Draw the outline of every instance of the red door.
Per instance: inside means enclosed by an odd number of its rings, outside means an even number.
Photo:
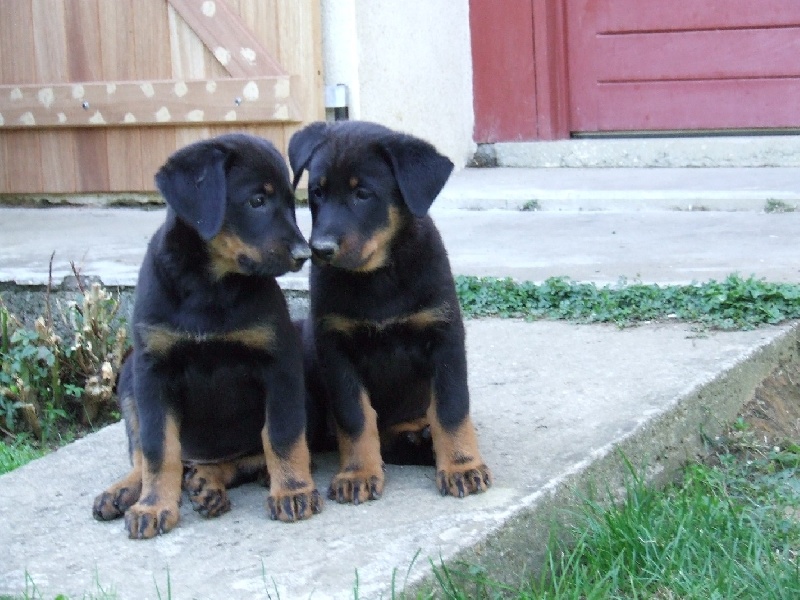
[[[565,0],[566,14],[569,130],[584,133],[647,131],[800,128],[800,0]]]

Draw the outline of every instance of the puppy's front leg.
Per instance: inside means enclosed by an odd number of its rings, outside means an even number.
[[[267,508],[270,518],[287,522],[306,519],[322,510],[322,500],[310,473],[310,456],[305,433],[304,390],[302,376],[302,368],[298,367],[281,371],[279,366],[266,376],[268,393],[266,412],[266,421],[261,433],[262,441],[270,483],[270,491],[267,501]]]
[[[138,500],[125,512],[125,525],[130,539],[146,539],[172,530],[178,522],[181,491],[182,467],[179,422],[175,415],[167,410],[163,400],[165,387],[146,356],[136,355],[136,376],[134,386],[138,412],[142,458],[142,490]]]
[[[429,419],[436,460],[437,486],[441,494],[463,497],[469,494],[485,491],[492,483],[492,474],[480,455],[475,430],[469,415],[469,392],[467,382],[466,358],[462,335],[450,335],[433,355],[436,365],[432,396],[427,415]]]
[[[333,407],[337,428],[337,436],[340,459],[340,470],[332,479],[328,494],[329,498],[341,503],[351,502],[356,505],[367,500],[379,499],[383,493],[384,483],[383,463],[380,452],[380,441],[377,423],[377,413],[371,404],[368,392],[359,381],[349,361],[334,347],[319,346],[324,353],[323,372]]]

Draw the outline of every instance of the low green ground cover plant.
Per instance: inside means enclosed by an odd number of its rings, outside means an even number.
[[[541,283],[517,282],[508,278],[461,276],[456,278],[456,286],[464,314],[469,317],[510,317],[534,319],[564,319],[582,322],[603,322],[626,326],[649,321],[680,320],[698,323],[716,329],[745,329],[800,318],[800,284],[774,283],[733,274],[721,281],[714,281],[693,285],[668,285],[646,284],[621,280],[618,285],[600,287],[591,283],[579,283],[564,277],[550,278]]]

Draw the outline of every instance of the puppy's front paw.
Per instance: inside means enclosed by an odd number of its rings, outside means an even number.
[[[323,501],[317,489],[313,488],[307,491],[297,491],[279,490],[269,494],[266,502],[268,514],[271,519],[289,522],[306,519],[321,512]]]
[[[125,526],[130,539],[149,539],[161,534],[169,532],[177,525],[179,517],[179,507],[177,503],[172,504],[166,503],[145,504],[140,501],[129,508],[125,514]]]
[[[459,467],[452,465],[448,468],[438,470],[437,475],[437,487],[442,496],[451,495],[457,497],[462,498],[468,495],[485,491],[492,485],[493,478],[490,470],[484,463],[470,467]]]
[[[383,492],[384,484],[384,476],[382,471],[376,473],[363,470],[357,471],[343,471],[334,476],[331,482],[327,497],[340,503],[347,503],[351,502],[356,505],[369,500],[376,500],[380,498]]]
[[[95,519],[102,521],[109,521],[120,517],[138,500],[141,489],[141,484],[136,486],[128,487],[111,488],[98,495],[95,499],[93,505],[93,515]]]

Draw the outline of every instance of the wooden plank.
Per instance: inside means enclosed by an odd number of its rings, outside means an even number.
[[[0,86],[0,113],[4,122],[0,129],[43,127],[97,127],[183,124],[278,123],[302,121],[302,114],[291,90],[299,86],[298,75],[260,78],[199,81],[110,82],[83,84],[65,84],[50,86]]]
[[[101,40],[102,74],[104,80],[112,81],[141,79],[135,58],[137,34],[134,17],[137,11],[149,16],[153,8],[153,1],[139,2],[137,7],[131,0],[116,0],[112,2],[100,2],[99,9]],[[106,132],[106,157],[109,173],[109,191],[120,190],[144,189],[144,179],[142,174],[141,155],[142,144],[139,128],[108,128]],[[143,39],[144,44],[149,40]]]
[[[278,57],[283,67],[287,72],[301,75],[300,84],[302,88],[298,94],[302,119],[307,122],[325,119],[321,45],[318,41],[322,39],[321,24],[320,3],[314,0],[274,0],[276,4],[276,22],[279,26],[279,52]],[[289,124],[284,127],[285,142],[280,148],[286,148],[291,135],[300,128],[300,123],[296,125]]]
[[[172,5],[168,4],[168,21],[170,40],[172,78],[180,80],[191,80],[220,79],[228,76],[221,65],[215,60],[206,47],[177,13]],[[182,147],[198,140],[210,137],[209,127],[194,126],[192,127],[177,127],[176,132],[176,147]]]
[[[103,79],[100,22],[98,0],[72,3],[65,13],[66,33],[70,51],[68,55],[68,71],[69,81],[88,82],[99,81]],[[103,192],[109,190],[109,168],[107,154],[107,136],[105,131],[101,129],[91,131],[84,129],[75,131],[76,157],[76,185],[79,192]],[[62,87],[69,90],[70,103],[78,107],[84,99],[81,95],[83,88],[79,86],[66,85]]]
[[[92,130],[76,130],[76,157],[78,162],[77,181],[77,192],[106,192],[110,190],[109,170],[107,148],[107,135],[105,130],[96,129]]]
[[[286,74],[279,63],[268,53],[255,35],[241,21],[224,0],[168,0],[181,17],[212,52],[215,57],[232,76],[241,78],[262,75],[282,75]]]
[[[86,82],[100,81],[103,77],[99,7],[100,0],[87,0],[80,2],[74,2],[70,4],[70,9],[65,11],[65,23],[68,48],[68,80]]]
[[[34,193],[42,191],[45,179],[44,180],[41,164],[41,145],[38,132],[34,131],[11,131],[3,133],[4,143],[3,154],[0,158],[6,165],[6,187],[4,191],[12,193]]]
[[[795,0],[591,0],[583,8],[598,22],[598,33],[656,31],[678,31],[732,29],[746,27],[768,27],[800,25],[800,2]],[[575,0],[568,0],[569,5]]]
[[[701,31],[678,33],[657,33],[598,36],[592,56],[597,81],[631,81],[687,79],[724,79],[756,77],[800,76],[800,63],[796,60],[800,53],[800,27],[780,29],[748,29]]]
[[[646,83],[617,83],[599,85],[596,96],[598,109],[596,122],[573,121],[579,131],[678,130],[784,128],[800,127],[800,113],[796,102],[787,102],[786,98],[800,98],[800,78],[700,81],[677,81]]]
[[[137,79],[148,78],[159,80],[169,80],[172,76],[168,7],[168,3],[161,0],[152,4],[148,15],[142,10],[135,11],[134,28],[137,38],[136,49],[134,57],[137,71]],[[141,144],[139,160],[143,189],[155,190],[153,178],[156,171],[177,147],[175,127],[148,127],[140,130]],[[132,0],[136,5],[140,4],[140,0]],[[178,93],[179,87],[174,87],[175,93]]]
[[[2,64],[2,81],[17,84],[32,83],[36,81],[36,66],[33,18],[31,3],[27,0],[3,0],[0,4],[0,57]],[[41,147],[38,133],[31,131],[3,137],[2,162],[5,166],[6,191],[18,193],[27,193],[40,191],[42,186]],[[7,98],[13,93],[13,89],[0,94],[0,98]]]
[[[142,147],[141,160],[142,189],[152,191],[156,189],[154,181],[155,173],[166,160],[176,149],[176,137],[174,128],[141,128]]]
[[[32,0],[31,5],[35,32],[46,32],[46,35],[35,35],[35,46],[36,72],[38,81],[57,82],[65,82],[68,69],[67,57],[68,49],[66,37],[66,22],[64,1],[58,0]],[[60,131],[43,131],[38,134],[41,151],[42,186],[54,193],[71,193],[77,191],[76,166],[76,150],[74,133],[68,129]]]
[[[474,103],[475,118],[474,141],[487,143],[525,139],[535,139],[537,134],[536,77],[534,58],[533,21],[532,3],[528,0],[509,0],[503,4],[503,10],[497,10],[497,3],[493,0],[470,0],[469,14],[472,44]]]
[[[149,0],[145,3],[140,0],[130,0],[132,7],[132,22],[135,41],[135,46],[132,57],[135,67],[135,80],[142,80],[149,79],[156,80],[168,80],[173,78],[171,65],[169,19],[168,14],[168,4],[162,0]]]
[[[0,99],[0,108],[5,122],[2,128],[57,127],[93,127],[211,123],[274,122],[292,122],[300,120],[299,108],[291,95],[291,88],[296,85],[297,76],[246,80],[142,82],[108,82],[100,84],[71,84],[52,86],[0,86],[0,93],[7,97]]]

